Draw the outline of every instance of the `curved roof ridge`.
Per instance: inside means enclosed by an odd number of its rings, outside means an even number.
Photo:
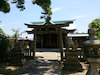
[[[60,20],[58,21],[50,21],[50,23],[55,24],[60,24],[68,22],[72,22],[76,20]],[[32,24],[37,25],[44,25],[46,23],[42,21],[40,22],[31,22]]]

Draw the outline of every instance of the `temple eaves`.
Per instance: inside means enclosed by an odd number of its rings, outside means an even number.
[[[73,32],[77,29],[75,28],[71,28],[70,26],[73,22],[74,21],[76,20],[67,20],[65,21],[49,21],[51,22],[47,25],[46,26],[45,22],[34,22],[31,24],[24,24],[29,28],[25,31],[29,34],[34,34],[35,33],[39,34],[42,33],[40,34],[53,33],[57,33],[58,35],[59,31],[59,28],[61,28],[62,32],[66,34],[69,32]],[[51,31],[49,31],[47,33],[47,28],[50,29],[55,29]],[[34,30],[35,28],[36,30],[37,31]]]
[[[62,21],[50,21],[51,25],[54,25],[62,27],[69,26],[70,23],[74,23],[72,22],[76,20],[64,20]],[[32,22],[32,24],[26,24],[26,23],[24,24],[28,26],[28,28],[33,28],[37,26],[45,25],[45,22]]]

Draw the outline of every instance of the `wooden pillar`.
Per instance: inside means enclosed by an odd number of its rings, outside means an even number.
[[[61,61],[63,61],[63,40],[61,28],[59,28],[59,47],[60,51]]]
[[[65,35],[65,45],[66,51],[68,47],[67,42],[67,37]]]
[[[59,39],[57,34],[57,48],[59,48]]]
[[[34,34],[34,42],[33,47],[34,45],[33,50],[33,56],[35,59],[35,55],[36,47],[36,40],[37,36],[35,32]]]
[[[43,48],[43,34],[41,34],[41,48]]]
[[[52,35],[49,34],[48,37],[49,35],[48,40],[48,48],[52,47],[51,42],[52,42],[51,39]]]

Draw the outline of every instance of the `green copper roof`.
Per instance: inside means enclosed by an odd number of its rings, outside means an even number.
[[[69,22],[72,22],[76,20],[64,20],[62,21],[49,21],[53,24],[61,24]],[[32,24],[37,25],[42,25],[46,23],[44,22],[31,22]]]
[[[68,22],[72,22],[76,20],[64,20],[62,21],[51,21],[55,24],[59,24]]]
[[[44,22],[31,22],[32,24],[39,25],[44,24]]]

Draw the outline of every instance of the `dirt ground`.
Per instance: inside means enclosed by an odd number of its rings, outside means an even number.
[[[89,65],[85,64],[83,63],[85,62],[81,62],[83,69],[84,69],[83,72],[71,73],[67,74],[69,73],[65,74],[62,74],[62,72],[60,66],[60,55],[59,51],[54,51],[56,50],[50,51],[52,50],[47,50],[43,49],[46,51],[41,51],[41,50],[36,52],[36,59],[35,60],[31,59],[32,60],[27,60],[27,61],[24,65],[24,67],[19,68],[11,66],[5,67],[7,71],[3,71],[6,73],[4,74],[0,73],[0,75],[86,75],[87,70],[87,66]]]

